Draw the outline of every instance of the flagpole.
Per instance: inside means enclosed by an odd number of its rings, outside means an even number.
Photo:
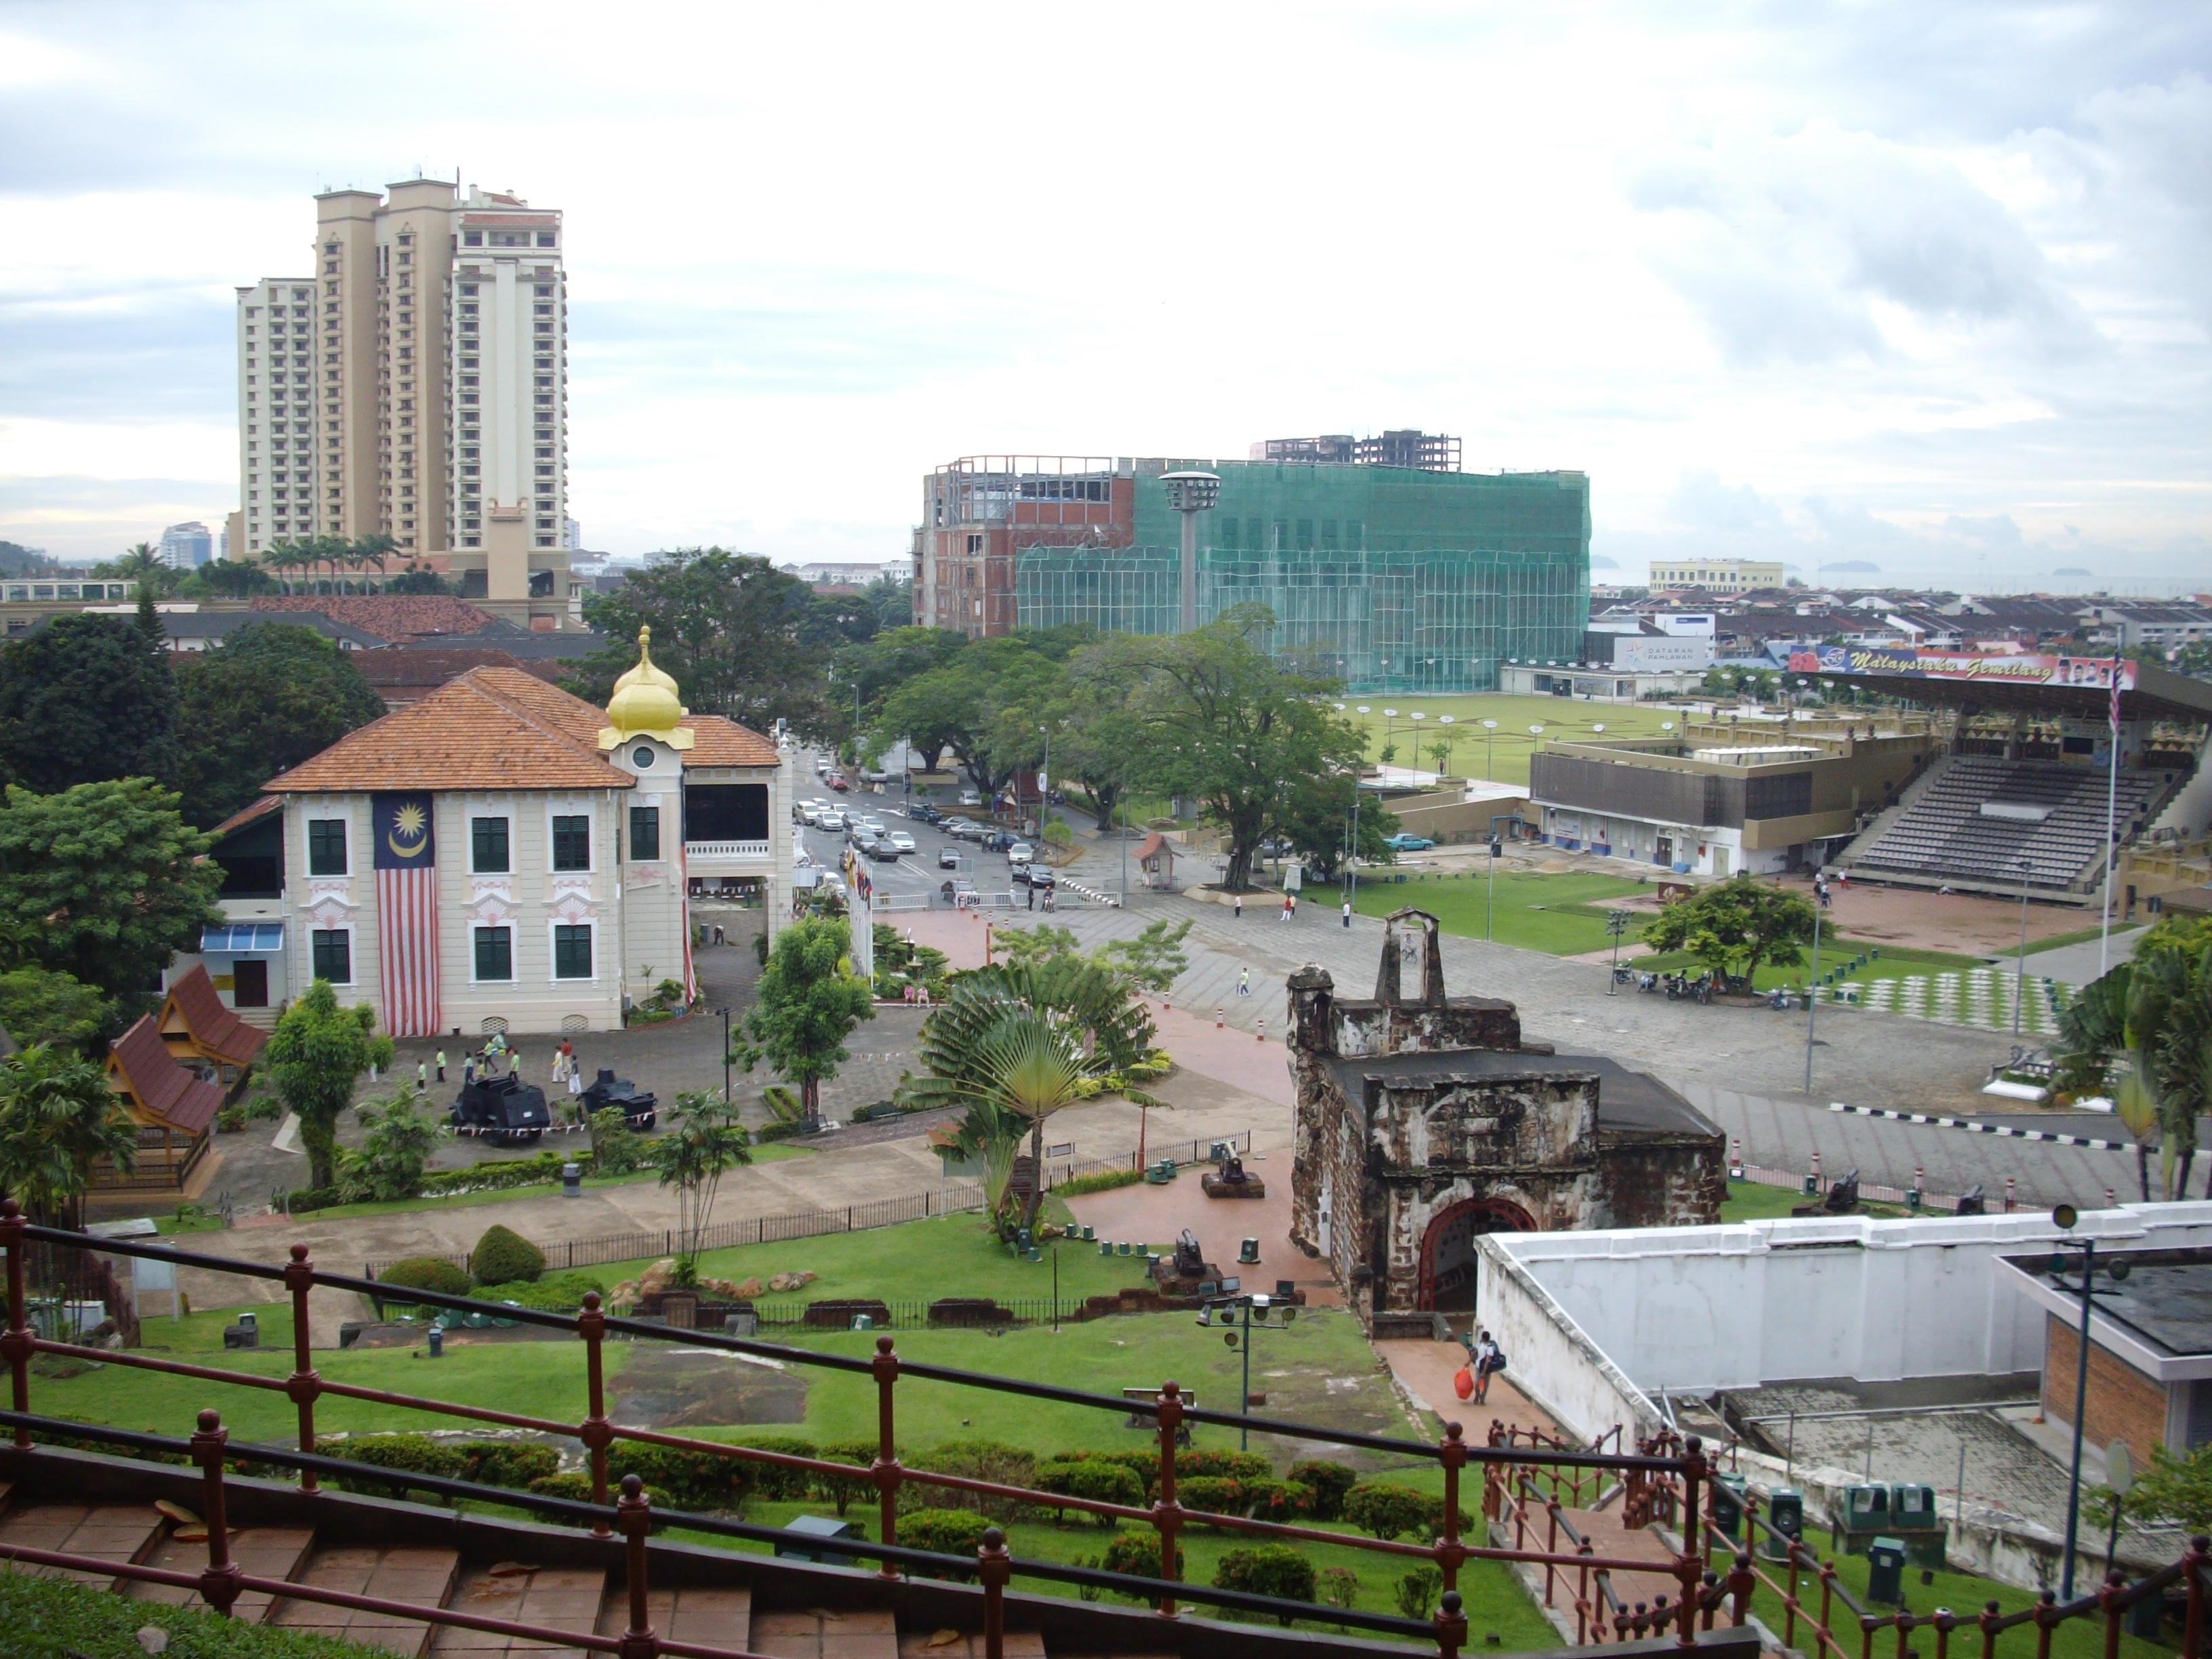
[[[2100,977],[2109,971],[2109,942],[2112,915],[2112,890],[2116,874],[2117,850],[2117,781],[2120,747],[2121,659],[2116,657],[2111,665],[2111,689],[2109,702],[2108,805],[2100,942]]]

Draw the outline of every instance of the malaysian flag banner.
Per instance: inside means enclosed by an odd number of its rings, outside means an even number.
[[[379,793],[373,796],[374,861],[378,914],[383,1024],[392,1036],[430,1036],[440,1030],[435,852],[429,793]]]

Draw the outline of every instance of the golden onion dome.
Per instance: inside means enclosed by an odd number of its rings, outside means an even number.
[[[649,655],[650,628],[641,626],[638,635],[639,662],[617,679],[606,711],[611,731],[619,735],[617,740],[637,733],[651,733],[665,737],[674,732],[685,713],[676,679],[653,664]]]

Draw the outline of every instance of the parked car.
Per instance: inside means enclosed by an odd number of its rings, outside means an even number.
[[[550,1115],[543,1091],[507,1073],[465,1085],[457,1097],[449,1119],[455,1128],[469,1128],[483,1137],[508,1145],[534,1144],[551,1125]]]
[[[937,859],[938,867],[943,870],[956,870],[960,867],[962,861],[961,854],[956,848],[947,846],[939,849]]]
[[[816,822],[818,828],[830,831],[841,831],[845,829],[847,822],[845,815],[836,808],[825,807],[817,813]]]
[[[1029,843],[1017,841],[1011,843],[1006,849],[1010,864],[1018,866],[1029,865],[1034,860],[1034,850]]]
[[[1016,839],[1011,832],[1001,830],[988,830],[983,832],[980,842],[985,850],[994,851],[1006,851],[1016,844]]]
[[[1386,838],[1384,844],[1395,851],[1403,852],[1427,850],[1435,847],[1436,843],[1432,839],[1406,832],[1401,832]]]
[[[967,789],[961,792],[959,798],[959,805],[969,807],[979,807],[981,804],[981,799],[979,793],[972,789]]]
[[[951,818],[944,825],[946,835],[959,839],[981,839],[987,832],[982,826],[973,820],[965,818]]]
[[[612,1107],[622,1110],[628,1127],[636,1131],[653,1128],[657,1120],[657,1097],[651,1091],[640,1089],[628,1079],[619,1079],[611,1068],[599,1068],[594,1081],[582,1090],[580,1097],[587,1115]]]
[[[927,823],[936,824],[943,821],[944,814],[933,805],[926,801],[914,803],[909,810],[908,816],[915,820]]]
[[[1055,885],[1056,877],[1049,866],[1031,863],[1020,863],[1014,866],[1011,872],[1011,879],[1015,883],[1039,890],[1050,889]]]
[[[910,854],[917,851],[917,844],[911,834],[905,831],[891,831],[884,839],[900,854]]]

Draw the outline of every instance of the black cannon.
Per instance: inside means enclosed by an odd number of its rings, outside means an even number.
[[[481,1079],[463,1086],[451,1111],[451,1121],[454,1128],[511,1145],[535,1143],[550,1126],[550,1115],[543,1091],[509,1073]]]

